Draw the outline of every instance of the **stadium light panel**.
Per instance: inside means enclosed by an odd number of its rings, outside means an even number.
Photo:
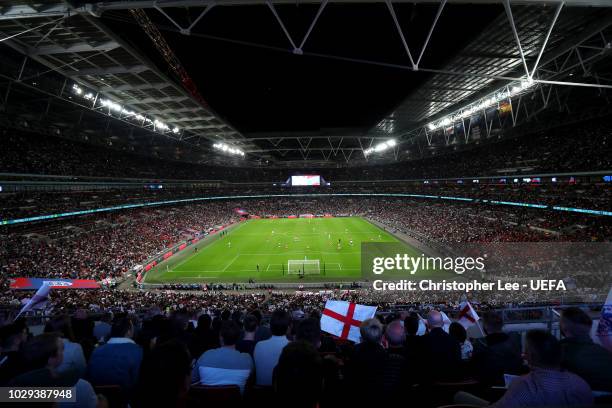
[[[213,148],[220,150],[226,153],[232,154],[234,155],[245,156],[245,153],[241,150],[237,148],[234,148],[223,143],[214,143]]]
[[[440,119],[436,122],[432,122],[426,125],[430,131],[449,126],[455,122],[472,116],[475,112],[480,112],[490,107],[494,106],[501,101],[508,99],[530,88],[536,84],[532,79],[528,79],[497,90],[491,94],[448,115]]]
[[[395,139],[390,139],[390,140],[383,142],[380,143],[376,145],[365,150],[364,149],[364,153],[366,156],[372,153],[376,152],[376,153],[384,151],[397,145],[397,143]]]
[[[163,133],[170,132],[177,134],[181,131],[178,127],[171,128],[168,124],[157,119],[152,119],[146,116],[146,114],[142,114],[126,108],[122,105],[110,99],[104,98],[100,98],[91,92],[84,93],[84,90],[77,84],[73,84],[72,88],[74,94],[80,96],[94,104],[93,109],[98,105],[109,109],[109,116],[111,111],[118,113],[125,118],[130,118],[140,122],[143,125],[147,124],[153,126],[154,130]]]

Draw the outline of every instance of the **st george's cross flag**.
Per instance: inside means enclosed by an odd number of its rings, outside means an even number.
[[[465,301],[460,304],[459,309],[460,310],[457,321],[466,329],[476,324],[479,319],[479,316],[468,301]]]
[[[361,338],[359,328],[360,325],[363,321],[374,317],[378,307],[361,305],[344,301],[328,300],[322,313],[321,322],[321,330],[343,339],[347,339],[359,344]]]

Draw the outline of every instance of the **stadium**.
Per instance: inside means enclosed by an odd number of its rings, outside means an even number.
[[[606,0],[112,0],[16,0],[0,5],[0,403],[76,407],[338,407],[393,403],[423,407],[612,406],[612,2]]]

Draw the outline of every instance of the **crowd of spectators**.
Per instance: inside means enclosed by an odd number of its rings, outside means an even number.
[[[140,185],[132,185],[130,189],[108,188],[98,190],[56,191],[29,191],[0,193],[0,219],[11,219],[123,205],[131,205],[181,199],[272,194],[344,194],[348,193],[361,194],[412,194],[470,198],[482,202],[483,200],[525,203],[599,210],[609,210],[609,203],[612,198],[612,183],[605,183],[601,177],[599,182],[587,182],[571,183],[567,180],[557,183],[532,184],[526,183],[491,184],[444,182],[433,181],[429,184],[410,182],[366,183],[342,183],[316,189],[285,188],[269,185],[250,186],[226,184],[213,187],[200,186],[182,187],[167,186],[161,189],[147,189]]]
[[[0,327],[0,384],[12,386],[73,386],[76,391],[76,402],[65,406],[93,407],[198,406],[294,406],[299,407],[360,406],[404,400],[428,408],[453,402],[500,407],[543,406],[587,406],[605,399],[612,388],[612,353],[593,342],[589,334],[593,323],[588,314],[576,307],[564,308],[560,318],[561,340],[544,330],[530,330],[522,340],[518,332],[505,330],[501,315],[495,311],[482,312],[482,335],[469,337],[465,327],[457,322],[448,323],[440,311],[433,309],[422,316],[412,311],[380,314],[359,324],[360,340],[357,344],[331,336],[321,330],[321,308],[297,313],[281,306],[267,312],[260,310],[261,300],[254,296],[231,308],[213,308],[192,304],[190,309],[160,310],[161,303],[138,316],[130,310],[102,313],[80,310],[70,314],[58,314],[46,320],[42,333],[34,336],[23,318]]]
[[[1,262],[4,276],[11,277],[21,276],[26,272],[32,276],[44,276],[58,278],[83,278],[100,280],[119,276],[164,249],[183,240],[206,232],[211,229],[238,221],[240,217],[233,211],[237,207],[244,208],[253,215],[266,216],[285,216],[311,213],[318,214],[351,215],[367,216],[386,225],[393,230],[417,234],[425,239],[436,242],[475,242],[576,241],[609,240],[610,224],[599,218],[594,222],[583,224],[581,216],[574,220],[568,215],[563,229],[547,230],[530,228],[530,221],[544,218],[548,212],[482,207],[471,205],[430,203],[420,200],[360,198],[306,199],[288,198],[273,200],[222,201],[183,206],[142,209],[95,215],[41,225],[35,232],[23,233],[4,227]],[[562,217],[554,212],[553,218]],[[581,228],[571,228],[578,224]]]
[[[195,236],[202,236],[212,229],[240,221],[234,209],[240,207],[255,215],[264,216],[283,216],[307,214],[360,215],[378,222],[393,233],[405,235],[434,248],[444,245],[447,249],[462,243],[600,241],[610,241],[610,224],[598,219],[593,222],[583,222],[583,217],[574,218],[567,216],[563,228],[552,230],[531,227],[530,222],[546,213],[536,210],[492,208],[463,204],[431,204],[421,200],[369,198],[337,198],[287,198],[272,200],[217,201],[183,206],[128,210],[121,212],[95,215],[69,220],[41,224],[36,232],[25,232],[6,227],[0,243],[0,263],[5,304],[19,300],[14,293],[7,291],[9,279],[19,277],[69,278],[102,280],[120,278],[153,256],[168,248]],[[609,278],[606,274],[594,274],[586,262],[584,268],[571,268],[574,281],[578,280],[582,287],[601,289]],[[204,287],[196,286],[195,291],[240,290],[245,288],[267,290],[256,282],[241,282],[233,284],[204,283]],[[87,307],[91,302],[85,293],[66,297],[64,302],[74,301],[73,307]],[[420,302],[413,293],[396,297],[408,303]],[[170,286],[164,288],[171,291],[193,291],[194,287]],[[524,276],[523,272],[507,267],[506,276]],[[136,305],[139,301],[139,294],[126,294]],[[529,298],[518,297],[520,302],[530,302]],[[584,296],[594,296],[599,292],[586,292]],[[548,263],[544,266],[549,273],[553,268]],[[504,299],[490,299],[494,303],[501,303]],[[562,279],[568,275],[560,275],[553,278]],[[542,301],[554,300],[542,296]]]
[[[76,278],[100,280],[119,276],[143,261],[168,247],[185,239],[230,222],[232,215],[231,211],[221,212],[220,208],[213,205],[190,208],[187,212],[180,208],[164,208],[133,211],[128,214],[117,214],[97,216],[86,224],[78,223],[72,228],[65,224],[61,230],[55,230],[52,236],[38,234],[35,238],[22,235],[11,234],[4,236],[0,243],[2,247],[2,267],[4,276],[12,277],[23,274],[26,270],[31,276],[44,276],[54,278]]]

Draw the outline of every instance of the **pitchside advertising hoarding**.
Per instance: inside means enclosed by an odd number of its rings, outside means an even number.
[[[96,280],[73,279],[60,279],[38,278],[22,278],[11,279],[10,284],[10,289],[33,290],[37,290],[46,282],[53,289],[99,289],[100,285]]]
[[[489,301],[515,303],[533,303],[553,301],[595,303],[604,301],[612,286],[612,243],[483,243],[461,244],[429,251],[415,251],[401,243],[367,243],[362,243],[362,278],[376,291],[400,291],[429,293],[434,292],[450,292],[463,293],[483,302]]]

